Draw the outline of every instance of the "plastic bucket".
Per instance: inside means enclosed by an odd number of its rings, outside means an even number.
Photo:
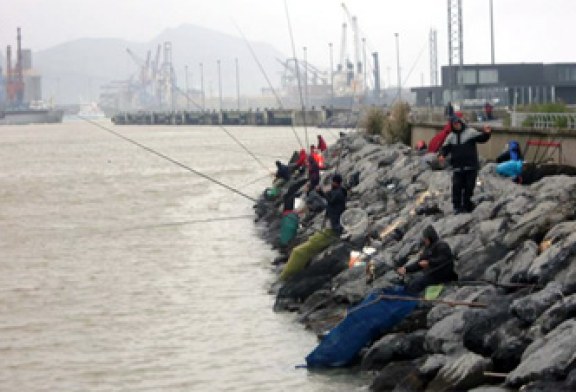
[[[368,217],[367,213],[363,210],[358,208],[352,208],[344,211],[340,218],[340,223],[346,232],[353,235],[358,235],[362,234],[366,231],[368,223]]]

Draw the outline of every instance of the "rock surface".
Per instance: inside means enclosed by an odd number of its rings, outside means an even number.
[[[315,333],[326,332],[340,321],[348,308],[360,302],[371,290],[402,283],[394,271],[397,267],[418,257],[423,229],[431,223],[457,256],[455,268],[460,280],[445,286],[439,300],[484,303],[484,308],[429,303],[419,305],[411,315],[361,351],[361,370],[374,373],[371,390],[504,392],[520,389],[529,391],[575,390],[576,382],[576,245],[576,178],[567,176],[550,176],[528,186],[521,186],[497,175],[494,163],[487,163],[480,170],[473,200],[478,207],[471,213],[454,215],[451,206],[451,174],[449,170],[431,171],[415,151],[404,145],[381,145],[378,138],[349,132],[328,149],[322,183],[327,185],[335,167],[349,185],[348,208],[360,208],[368,213],[368,227],[364,233],[344,238],[314,258],[305,269],[283,284],[274,286],[276,311],[294,311],[299,313],[298,320]],[[282,197],[267,201],[263,196],[256,205],[255,210],[262,237],[272,245],[278,238]],[[361,251],[367,245],[377,248],[371,259],[374,263],[375,279],[367,279],[365,266],[347,268],[351,250]],[[324,224],[324,214],[308,213],[293,245],[304,241]],[[282,188],[282,196],[288,193],[303,195],[305,176],[300,174]],[[277,262],[286,261],[289,249],[284,254]],[[490,376],[491,372],[507,377]]]

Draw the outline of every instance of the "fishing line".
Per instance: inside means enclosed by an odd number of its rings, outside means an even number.
[[[201,219],[185,221],[173,222],[151,225],[136,226],[134,227],[123,229],[117,231],[127,231],[148,229],[155,228],[159,228],[185,225],[203,223],[209,223],[227,221],[247,219],[253,219],[255,215],[241,215],[237,216],[225,217],[213,218]]]
[[[270,169],[254,154],[241,142],[234,136],[225,128],[221,125],[216,125],[222,130],[232,139],[245,150],[248,154],[252,156],[254,160],[260,164],[263,168],[269,172],[270,172]],[[202,107],[198,104],[185,92],[178,88],[177,89],[177,90],[193,103],[197,108],[202,109]]]
[[[170,157],[138,142],[114,131],[100,124],[82,116],[78,116],[79,118],[104,130],[124,140],[141,148],[166,160],[199,176],[208,180],[241,196],[254,202],[258,202],[256,199],[246,194],[241,191],[230,186],[207,175],[188,166]]]
[[[305,105],[303,99],[300,74],[299,65],[298,59],[296,55],[295,46],[290,18],[288,9],[287,0],[284,0],[285,12],[287,20],[291,42],[292,51],[293,55],[295,61],[298,86],[299,95],[302,108],[302,112],[305,131],[306,143],[306,147],[310,146],[307,128],[306,124],[306,120]]]
[[[232,21],[235,26],[239,32],[249,49],[252,56],[258,65],[266,80],[270,89],[271,89],[278,103],[280,108],[284,107],[282,102],[280,98],[269,79],[263,67],[251,45],[247,39],[238,25],[233,21]],[[300,147],[304,149],[304,147],[295,129],[293,124],[291,122],[291,127]]]
[[[233,23],[245,42],[252,56],[256,62],[260,70],[265,78],[275,97],[278,104],[281,108],[283,107],[282,102],[280,98],[274,89],[270,80],[261,63],[255,53],[251,45],[249,44],[247,39],[242,31],[238,25],[233,21]]]

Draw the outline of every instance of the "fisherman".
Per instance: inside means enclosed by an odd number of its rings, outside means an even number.
[[[346,207],[347,193],[346,189],[342,185],[342,176],[334,173],[330,188],[325,190],[317,187],[316,192],[326,200],[326,209],[325,216],[330,224],[330,228],[324,228],[314,234],[305,242],[293,249],[288,260],[283,269],[279,277],[279,281],[285,281],[298,272],[304,269],[309,261],[316,255],[338,240],[343,229],[340,223],[340,218]]]
[[[325,141],[321,135],[317,135],[318,143],[317,142],[318,148],[322,153],[327,150],[327,145]]]
[[[517,141],[512,140],[507,143],[507,149],[497,157],[496,161],[498,164],[496,167],[496,172],[500,175],[512,178],[513,181],[520,184],[523,182],[522,174],[525,168],[525,166],[519,144]]]
[[[450,133],[452,129],[450,118],[444,126],[442,130],[433,137],[430,141],[428,145],[427,153],[423,156],[422,161],[425,166],[429,167],[433,170],[440,170],[444,168],[439,161],[438,152],[444,143],[446,139]],[[458,117],[462,119],[464,114],[460,111],[458,111],[454,114]]]
[[[295,168],[299,168],[297,169],[304,168],[307,164],[307,154],[305,149],[303,148],[302,148],[299,153],[298,158],[294,165],[295,165]]]
[[[282,164],[280,161],[276,161],[276,165],[277,169],[275,174],[275,178],[274,183],[279,186],[290,180],[292,173],[291,168],[287,165]]]
[[[423,249],[419,257],[417,262],[408,264],[397,269],[396,272],[403,277],[409,274],[422,271],[422,274],[410,280],[406,286],[405,291],[413,295],[418,295],[428,286],[457,280],[458,277],[454,270],[454,258],[450,247],[445,241],[441,241],[436,231],[432,225],[428,225],[423,232]]]
[[[523,160],[523,155],[521,151],[519,143],[514,140],[510,140],[506,146],[506,150],[499,155],[496,160],[497,163],[502,163],[511,160]]]
[[[450,133],[452,129],[450,118],[444,126],[444,128],[431,139],[428,146],[428,153],[437,153],[444,143],[447,137]],[[457,111],[454,115],[463,120],[463,114],[461,111]]]
[[[311,153],[308,157],[308,176],[309,182],[308,187],[308,191],[314,190],[319,184],[320,182],[320,168],[318,164],[312,155]]]
[[[317,189],[318,194],[325,198],[327,202],[326,211],[326,217],[330,222],[331,227],[338,235],[342,234],[343,229],[340,223],[340,218],[342,214],[346,209],[347,191],[342,185],[342,176],[339,174],[334,174],[332,178],[330,189],[324,190],[319,187]]]
[[[451,125],[451,132],[446,139],[440,151],[439,160],[440,164],[444,165],[446,155],[450,155],[450,162],[453,170],[452,185],[452,201],[455,214],[466,212],[472,212],[475,206],[471,200],[474,190],[479,167],[478,153],[476,144],[488,141],[491,135],[491,127],[485,126],[482,132],[467,126],[462,119],[454,116],[450,119]]]

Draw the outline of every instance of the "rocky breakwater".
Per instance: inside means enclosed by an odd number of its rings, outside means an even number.
[[[398,284],[397,267],[417,257],[424,227],[431,224],[457,255],[455,266],[459,281],[447,285],[438,299],[449,301],[465,301],[486,304],[483,308],[423,302],[404,320],[390,330],[386,330],[359,353],[355,368],[374,374],[371,389],[377,391],[474,391],[478,392],[529,391],[561,391],[576,390],[576,177],[550,176],[530,185],[519,185],[497,175],[493,163],[483,163],[473,201],[478,205],[472,213],[454,215],[451,206],[451,173],[447,170],[434,172],[422,164],[422,157],[405,145],[382,145],[378,138],[357,134],[345,135],[327,151],[327,165],[338,169],[349,186],[348,208],[360,208],[368,213],[369,223],[366,233],[338,241],[313,258],[306,268],[285,282],[276,284],[272,291],[276,296],[275,311],[297,311],[300,322],[314,333],[322,334],[336,325],[350,307],[358,303],[372,290]],[[255,207],[262,236],[272,244],[277,244],[281,214],[282,196],[275,200],[261,199]],[[375,279],[367,283],[364,268],[348,268],[350,250],[361,250],[366,244],[375,247]],[[325,217],[320,213],[306,217],[294,243],[301,243],[322,226]],[[305,181],[302,177],[296,177],[283,187],[283,193],[299,190]],[[275,261],[279,269],[289,253],[289,249]]]

